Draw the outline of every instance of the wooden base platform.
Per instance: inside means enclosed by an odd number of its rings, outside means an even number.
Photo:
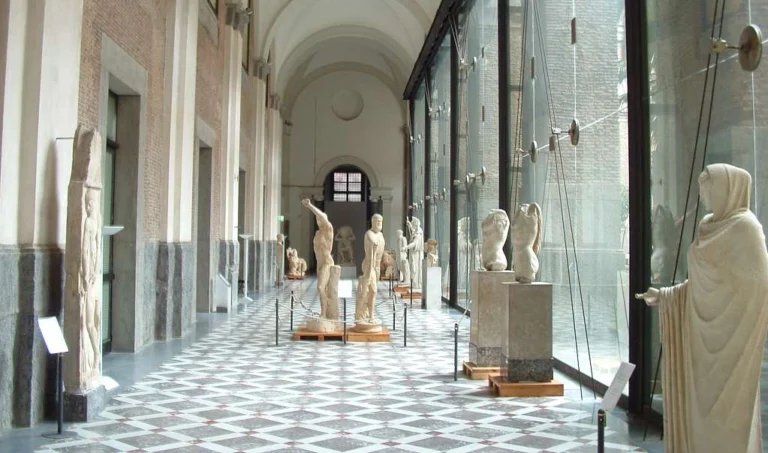
[[[411,298],[410,287],[406,286],[398,286],[392,289],[399,294],[403,302],[408,302]],[[421,302],[422,297],[422,293],[420,290],[412,293],[412,298],[414,302]]]
[[[467,361],[463,361],[463,372],[466,377],[473,380],[485,380],[491,376],[495,376],[500,374],[500,367],[479,367],[473,362]]]
[[[300,276],[286,275],[286,279],[291,280],[303,280],[306,278],[302,276]]]
[[[303,340],[326,341],[326,340],[343,341],[343,331],[338,331],[322,333],[309,331],[303,326],[297,329],[294,333],[292,339],[295,341],[299,340]]]
[[[391,340],[390,334],[388,330],[385,326],[382,326],[382,331],[378,333],[358,333],[348,329],[347,336],[347,342],[390,342]]]
[[[491,393],[500,397],[531,397],[554,396],[564,396],[564,388],[563,384],[555,380],[548,382],[518,382],[516,383],[506,382],[502,376],[489,376],[488,380]]]

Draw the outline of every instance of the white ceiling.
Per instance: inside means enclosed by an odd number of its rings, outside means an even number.
[[[260,54],[265,60],[271,49],[273,55],[272,62],[277,80],[277,92],[290,104],[304,87],[318,77],[337,71],[358,71],[374,75],[391,88],[399,98],[422,46],[440,0],[258,0],[256,13]]]

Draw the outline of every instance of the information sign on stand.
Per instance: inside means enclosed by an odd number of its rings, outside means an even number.
[[[352,298],[352,280],[340,280],[338,286],[338,298]]]
[[[635,369],[636,365],[626,362],[622,362],[611,384],[605,393],[600,407],[607,412],[611,412],[616,406],[623,391]]]
[[[56,354],[57,358],[57,433],[44,434],[43,437],[53,439],[72,438],[78,435],[70,431],[63,431],[63,410],[64,406],[63,395],[64,390],[63,385],[63,378],[62,355],[69,351],[65,339],[57,318],[55,317],[46,317],[42,318],[38,318],[38,325],[42,334],[44,342],[50,354]]]

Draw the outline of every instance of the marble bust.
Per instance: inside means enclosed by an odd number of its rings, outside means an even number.
[[[413,216],[412,221],[406,221],[411,234],[411,242],[406,246],[406,250],[410,251],[409,256],[411,280],[411,290],[420,290],[422,285],[422,262],[424,251],[423,231],[418,218],[414,217]]]
[[[438,244],[437,240],[431,238],[426,241],[425,246],[425,254],[427,267],[436,267],[438,264]]]
[[[482,223],[483,246],[482,247],[482,261],[483,269],[490,271],[505,271],[508,263],[503,248],[507,238],[510,226],[510,221],[506,211],[499,209],[492,209]]]
[[[374,309],[377,292],[381,260],[384,253],[385,241],[382,231],[383,219],[382,215],[376,214],[371,219],[371,228],[366,232],[364,240],[365,254],[362,267],[363,274],[358,283],[355,312],[355,330],[361,332],[376,332],[381,330],[381,323],[374,318]]]
[[[542,216],[540,208],[536,202],[532,204],[523,204],[516,212],[512,220],[513,260],[516,281],[523,283],[530,283],[534,280],[539,267],[539,262],[537,256],[540,250],[541,244]]]
[[[410,268],[408,260],[407,240],[404,235],[402,230],[397,230],[397,237],[396,260],[398,272],[398,278],[400,282],[406,285],[410,285]]]
[[[671,287],[649,288],[647,293],[635,295],[651,306],[658,306],[663,357],[661,368],[665,425],[665,451],[680,453],[759,453],[763,451],[760,412],[761,399],[759,385],[768,319],[768,255],[763,228],[750,209],[751,175],[743,169],[725,164],[712,164],[699,177],[700,199],[711,211],[700,222],[687,254],[688,280]]]
[[[339,265],[354,265],[354,242],[356,238],[352,229],[350,226],[342,226],[338,231],[335,237],[335,241],[337,242],[337,256]]]

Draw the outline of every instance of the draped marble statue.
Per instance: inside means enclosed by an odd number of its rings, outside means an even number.
[[[482,249],[482,261],[483,269],[490,271],[502,271],[506,269],[508,262],[503,250],[504,245],[507,239],[510,225],[510,221],[506,211],[499,209],[492,209],[482,223],[483,246]]]
[[[382,233],[383,217],[376,213],[371,219],[371,228],[366,232],[364,240],[365,256],[362,265],[363,274],[358,283],[355,313],[355,320],[356,324],[354,330],[361,332],[372,332],[381,330],[381,323],[374,318],[374,308],[378,285],[378,277],[380,273],[380,263],[384,252],[385,240]]]
[[[276,284],[279,286],[283,284],[283,280],[285,269],[285,263],[284,244],[286,237],[282,234],[278,234],[276,238],[277,240],[275,258],[276,256]]]
[[[699,178],[701,201],[712,211],[700,221],[693,243],[688,248],[688,280],[675,286],[649,290],[635,296],[645,300],[648,305],[658,305],[660,312],[660,327],[663,350],[662,376],[665,436],[665,451],[672,453],[762,453],[759,383],[768,318],[768,256],[763,229],[754,214],[749,210],[751,177],[745,170],[726,164],[708,165]]]
[[[420,290],[422,286],[422,263],[424,252],[424,247],[423,232],[418,218],[413,217],[411,221],[406,220],[410,233],[410,242],[405,249],[409,251],[409,255],[411,278],[411,290]]]
[[[314,215],[317,223],[318,229],[314,237],[313,243],[317,264],[317,285],[321,307],[320,318],[335,321],[339,318],[338,297],[333,297],[337,292],[340,275],[340,266],[335,266],[331,252],[334,238],[333,227],[326,214],[311,204],[310,199],[303,199],[302,203],[304,207],[308,208]],[[323,330],[335,328],[331,323],[323,323]],[[309,322],[307,328],[311,328]]]
[[[511,226],[513,245],[513,264],[516,282],[524,283],[529,283],[534,281],[539,265],[537,256],[541,246],[542,214],[538,203],[529,204],[522,204],[513,217]]]
[[[99,132],[78,126],[75,135],[71,175],[68,191],[65,261],[64,335],[71,351],[64,355],[64,381],[67,393],[84,394],[100,384],[98,379],[101,373],[101,332],[102,268],[101,257],[102,235],[101,194],[102,186],[102,143]]]
[[[438,244],[437,240],[431,238],[426,241],[425,246],[425,255],[426,259],[427,267],[436,267],[439,261],[438,252]]]
[[[356,239],[353,231],[350,226],[342,226],[338,231],[334,239],[337,243],[337,256],[339,265],[355,265],[354,254],[354,242]]]
[[[398,244],[396,250],[396,260],[398,272],[398,278],[399,282],[409,286],[410,282],[410,271],[408,259],[407,240],[403,234],[403,230],[397,230],[397,238]]]

